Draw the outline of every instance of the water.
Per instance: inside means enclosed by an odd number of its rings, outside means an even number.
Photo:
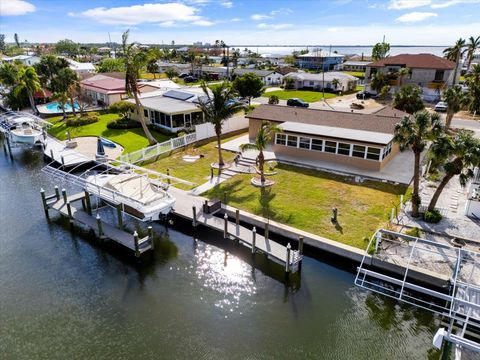
[[[62,111],[62,105],[60,103],[56,102],[51,102],[45,105],[46,109],[50,111],[51,112],[58,112]],[[72,111],[72,107],[70,103],[67,103],[63,105],[65,111],[70,112]],[[78,103],[75,102],[74,105],[75,109],[77,110],[80,108]]]
[[[131,255],[111,244],[102,247],[86,232],[71,233],[65,221],[46,222],[40,203],[39,188],[44,187],[50,193],[54,184],[38,170],[45,164],[37,152],[15,150],[15,161],[11,161],[0,148],[0,284],[0,359],[286,359],[434,359],[438,354],[431,349],[431,340],[440,320],[432,314],[356,288],[353,284],[352,266],[339,267],[339,263],[321,261],[307,257],[304,261],[301,278],[294,277],[286,287],[283,282],[282,268],[267,261],[260,254],[256,260],[257,268],[253,267],[247,250],[224,242],[218,234],[206,231],[193,234],[188,223],[177,222],[172,228],[156,223],[155,232],[161,235],[153,258],[137,263]]]
[[[390,50],[390,55],[409,54],[429,53],[443,57],[443,50],[448,46],[392,46]],[[362,53],[366,56],[371,56],[372,46],[342,46],[316,45],[308,46],[311,51],[315,49],[322,49],[325,51],[336,51],[340,54],[354,54],[361,55]],[[248,46],[246,48],[254,52],[257,52],[261,54],[280,55],[290,55],[294,51],[306,50],[307,46],[283,46],[260,47]],[[239,48],[243,51],[244,47],[240,46]]]

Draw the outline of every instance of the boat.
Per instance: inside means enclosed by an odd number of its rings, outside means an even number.
[[[85,190],[99,197],[108,203],[115,205],[121,204],[124,211],[137,218],[143,221],[150,221],[161,220],[170,213],[175,203],[175,198],[168,193],[165,184],[154,180],[143,174],[133,173],[109,174],[104,173],[87,176],[85,180]]]
[[[11,138],[13,142],[28,144],[32,145],[38,142],[42,141],[43,134],[43,130],[37,126],[35,124],[30,118],[24,118],[20,117],[13,120],[10,125],[10,130]]]
[[[114,142],[107,139],[101,137],[100,139],[103,145],[110,148],[116,148],[116,144]]]

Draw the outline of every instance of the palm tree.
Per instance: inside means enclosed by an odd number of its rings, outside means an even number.
[[[10,88],[16,85],[18,80],[18,68],[15,64],[4,62],[0,67],[0,84]]]
[[[448,60],[455,62],[455,66],[454,75],[452,81],[452,87],[455,83],[455,80],[457,75],[458,67],[461,58],[465,51],[464,48],[466,43],[464,39],[460,38],[456,41],[455,45],[444,50],[443,52]]]
[[[413,114],[419,111],[424,109],[424,106],[421,95],[422,91],[420,87],[416,85],[407,84],[401,87],[399,91],[394,94],[393,105],[394,108],[407,112],[409,114]]]
[[[419,217],[419,206],[421,202],[419,194],[420,168],[420,162],[421,154],[424,150],[428,140],[432,140],[442,133],[443,129],[439,115],[436,113],[430,114],[427,110],[415,113],[413,116],[406,116],[395,126],[394,141],[399,144],[400,152],[410,148],[414,154],[414,172],[413,183],[412,206],[412,217]]]
[[[462,187],[464,187],[469,179],[474,175],[473,169],[480,165],[480,139],[476,138],[473,132],[469,130],[462,129],[457,132],[453,138],[447,135],[439,137],[433,144],[431,148],[434,159],[443,163],[445,174],[441,181],[432,198],[428,207],[428,211],[433,211],[438,200],[443,190],[448,183],[454,176],[459,175],[459,180]]]
[[[217,139],[218,155],[218,163],[220,168],[224,166],[225,164],[223,160],[221,149],[221,138],[223,122],[244,107],[244,105],[233,100],[236,94],[232,88],[225,82],[214,87],[210,90],[204,81],[201,86],[205,95],[205,100],[199,100],[199,106],[203,113],[206,121],[211,123],[214,127]]]
[[[460,86],[457,85],[453,87],[446,90],[443,94],[443,99],[447,104],[447,109],[445,126],[448,131],[451,124],[452,119],[455,113],[461,110],[463,106],[467,103],[467,97]]]
[[[472,36],[468,39],[469,41],[467,44],[467,71],[470,69],[471,63],[473,59],[474,54],[477,49],[480,48],[480,37],[479,35],[476,39]]]
[[[129,29],[122,34],[122,42],[123,54],[125,62],[125,86],[127,94],[134,97],[136,106],[137,119],[139,120],[150,145],[156,144],[157,142],[150,132],[145,121],[144,116],[143,107],[139,99],[138,82],[140,71],[146,64],[148,59],[147,52],[139,51],[135,43],[128,44]]]
[[[403,84],[403,80],[405,76],[409,75],[410,71],[411,70],[407,67],[403,67],[397,72],[398,78],[398,89],[399,91]]]
[[[333,86],[336,91],[337,89],[337,88],[340,83],[340,81],[336,78],[335,77],[332,81],[332,86]]]
[[[241,144],[240,148],[242,152],[246,150],[255,150],[259,151],[258,159],[258,163],[261,180],[262,186],[265,182],[265,177],[264,170],[265,158],[263,152],[271,141],[274,133],[283,131],[279,127],[271,124],[267,121],[264,121],[258,131],[256,138],[255,143]]]
[[[31,65],[27,67],[21,67],[18,72],[18,82],[17,86],[13,90],[15,94],[17,94],[24,90],[27,92],[29,100],[32,110],[36,113],[38,112],[34,100],[34,93],[37,91],[42,90],[38,76],[35,70]]]
[[[63,113],[63,120],[65,120],[67,116],[66,117],[65,105],[68,103],[69,99],[68,94],[65,92],[55,92],[53,96],[53,98],[57,101],[61,108]]]

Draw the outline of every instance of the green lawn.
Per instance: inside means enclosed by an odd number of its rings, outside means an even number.
[[[318,235],[356,247],[364,249],[367,244],[364,240],[365,236],[371,236],[377,228],[386,224],[391,208],[399,202],[399,195],[405,193],[406,187],[377,182],[354,183],[351,178],[318,171],[279,164],[278,173],[272,177],[277,183],[264,191],[251,185],[250,182],[252,175],[237,175],[204,194],[210,198],[218,198],[223,199],[223,194],[227,191],[227,204]],[[332,207],[338,207],[338,225],[333,224],[330,220]]]
[[[291,98],[298,98],[310,103],[320,101],[322,98],[322,91],[294,90],[278,90],[276,91],[266,92],[261,96],[265,97],[269,97],[275,94],[281,100],[287,100]],[[337,95],[330,93],[325,93],[323,98],[327,99],[336,97]]]
[[[359,92],[357,91],[363,91],[364,89],[364,85],[357,85],[355,89],[355,91]]]
[[[78,127],[67,127],[65,123],[61,121],[61,116],[48,119],[48,121],[55,124],[49,129],[49,134],[61,140],[67,139],[66,130],[70,131],[72,137],[87,136],[101,136],[117,143],[124,147],[124,153],[131,152],[142,148],[148,146],[148,142],[141,128],[124,130],[110,129],[107,128],[107,123],[118,118],[118,114],[104,114],[99,116],[99,122]],[[166,141],[169,137],[152,130],[152,135],[160,142]]]
[[[140,76],[141,79],[166,79],[167,77],[165,73],[141,73]]]
[[[365,72],[355,71],[342,71],[345,73],[356,77],[363,78],[365,77]]]

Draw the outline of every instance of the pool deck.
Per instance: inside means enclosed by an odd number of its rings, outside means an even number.
[[[48,109],[48,105],[50,105],[53,103],[48,103],[46,104],[38,105],[37,108],[38,112],[42,115],[54,116],[55,115],[62,115],[63,111],[62,110],[57,108],[54,112],[50,109]],[[92,111],[96,111],[103,110],[103,108],[101,107],[92,107],[88,106],[86,110],[87,112]],[[70,105],[71,104],[67,104],[68,108],[64,109],[66,114],[71,114],[72,112]],[[78,112],[80,110],[76,109],[77,113]]]

